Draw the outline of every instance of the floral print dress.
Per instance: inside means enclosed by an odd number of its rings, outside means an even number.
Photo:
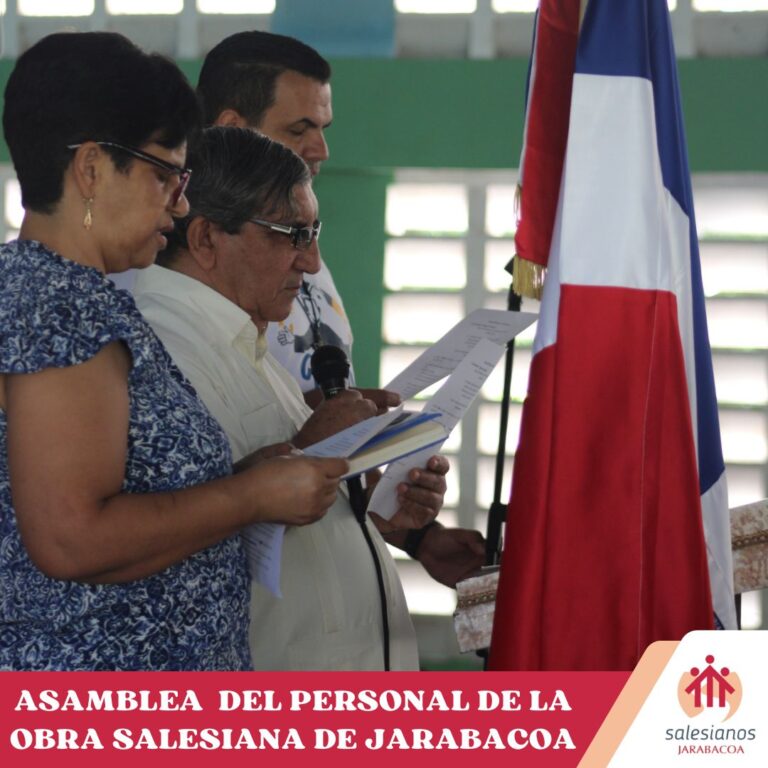
[[[237,670],[250,668],[247,637],[249,583],[239,537],[231,537],[145,579],[120,584],[94,585],[48,578],[30,560],[18,533],[8,470],[6,413],[0,408],[0,670]],[[140,494],[177,490],[230,474],[232,462],[227,439],[139,313],[130,294],[117,288],[98,270],[69,261],[33,241],[15,241],[0,247],[0,374],[22,374],[85,362],[110,342],[122,341],[133,359],[128,382],[130,409],[126,465],[122,492]]]

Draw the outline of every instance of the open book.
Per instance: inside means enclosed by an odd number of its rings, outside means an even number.
[[[449,431],[439,422],[437,413],[419,413],[405,412],[402,405],[385,414],[367,419],[304,449],[303,454],[313,456],[344,456],[349,460],[350,468],[344,478],[356,476],[368,470],[406,456],[423,449],[440,444],[447,438]]]
[[[444,378],[445,382],[425,405],[422,413],[412,416],[428,422],[435,421],[434,430],[424,427],[422,432],[415,429],[417,422],[408,420],[403,422],[407,435],[393,437],[392,443],[378,451],[374,444],[368,446],[370,452],[353,463],[349,476],[386,463],[388,468],[374,490],[369,506],[385,519],[390,519],[397,510],[397,484],[405,481],[411,468],[423,466],[460,420],[503,354],[506,342],[534,322],[537,316],[530,313],[480,309],[472,312],[420,356],[385,387],[398,393],[405,400]],[[355,458],[366,442],[395,422],[402,412],[402,406],[387,413],[361,422],[304,450],[307,455]],[[437,424],[442,427],[442,437],[437,432]]]
[[[440,444],[448,437],[449,432],[442,424],[435,420],[439,414],[415,414],[379,432],[348,458],[350,465],[349,471],[345,477],[355,476],[373,468],[407,456],[417,451]]]

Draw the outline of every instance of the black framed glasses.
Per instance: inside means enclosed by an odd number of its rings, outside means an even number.
[[[171,174],[179,176],[179,184],[173,191],[171,197],[171,203],[175,206],[185,191],[189,182],[192,173],[191,169],[181,167],[166,161],[154,155],[135,148],[123,145],[118,143],[106,141],[95,141],[96,145],[115,148],[143,161],[154,165],[166,171]],[[73,150],[79,148],[85,142],[75,144],[67,145],[67,149]]]
[[[300,227],[276,223],[251,217],[247,221],[288,236],[291,240],[293,247],[303,250],[307,250],[315,240],[319,238],[322,224],[319,220],[315,220],[311,226]]]

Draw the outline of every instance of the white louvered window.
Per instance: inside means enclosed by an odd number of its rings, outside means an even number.
[[[208,14],[269,14],[275,11],[275,0],[197,0],[196,5],[198,12]]]
[[[109,14],[116,15],[156,15],[160,14],[167,15],[174,15],[182,12],[184,5],[184,0],[106,0],[106,9]]]
[[[470,14],[475,12],[477,8],[477,4],[476,0],[394,0],[395,10],[401,13],[438,14]]]
[[[51,0],[18,0],[17,6],[19,14],[25,16],[57,16],[61,17],[72,16],[90,16],[94,11],[95,4],[93,0],[60,0],[57,2],[51,2]]]

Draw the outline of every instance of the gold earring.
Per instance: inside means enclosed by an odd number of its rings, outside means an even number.
[[[83,221],[83,225],[86,230],[91,230],[93,220],[91,206],[93,202],[94,198],[90,198],[82,198],[85,205],[85,215]]]

